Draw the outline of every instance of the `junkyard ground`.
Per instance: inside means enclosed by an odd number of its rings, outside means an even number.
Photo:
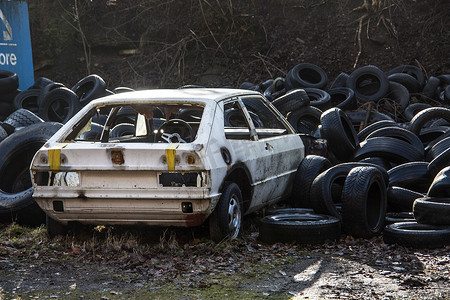
[[[285,299],[290,298],[302,299],[329,298],[349,299],[362,298],[401,299],[448,299],[450,295],[450,260],[449,249],[415,250],[383,243],[381,237],[365,240],[342,236],[339,242],[330,242],[324,245],[304,246],[289,244],[266,245],[258,241],[256,227],[250,226],[239,239],[215,244],[208,240],[204,229],[108,228],[84,229],[77,234],[47,239],[44,227],[28,228],[13,224],[1,226],[2,240],[0,246],[0,299],[129,299],[172,298],[195,299],[218,298],[240,299],[273,298]]]

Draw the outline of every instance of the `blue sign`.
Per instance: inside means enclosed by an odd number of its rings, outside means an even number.
[[[30,33],[28,11],[27,3],[24,1],[12,1],[0,0],[0,69],[11,71],[17,73],[19,80],[19,89],[24,90],[34,84],[34,74],[32,56]]]

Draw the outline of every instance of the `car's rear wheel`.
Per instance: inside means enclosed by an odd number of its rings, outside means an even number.
[[[240,188],[236,183],[230,182],[226,182],[223,188],[221,196],[214,211],[211,215],[209,225],[211,239],[216,242],[220,242],[225,238],[235,239],[239,235],[242,224],[242,196]]]

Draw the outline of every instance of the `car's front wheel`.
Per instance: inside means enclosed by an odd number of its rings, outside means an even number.
[[[232,239],[236,238],[240,232],[242,224],[242,196],[240,188],[236,183],[230,182],[226,182],[222,190],[222,194],[217,204],[215,209],[211,215],[209,222],[210,236],[215,242],[219,242],[228,237]]]

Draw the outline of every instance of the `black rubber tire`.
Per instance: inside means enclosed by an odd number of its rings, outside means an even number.
[[[357,162],[353,162],[351,163],[342,163],[327,169],[316,177],[311,185],[310,194],[311,203],[315,212],[322,214],[327,214],[335,217],[341,220],[341,216],[336,206],[338,204],[342,202],[341,195],[332,192],[333,186],[335,184],[343,186],[346,178],[348,174],[354,167],[365,166],[375,167],[379,169],[382,174],[385,181],[386,186],[389,180],[385,169],[378,166],[370,164]]]
[[[418,81],[420,85],[420,89],[422,89],[425,84],[425,77],[423,71],[419,67],[412,65],[400,65],[388,71],[388,75],[391,75],[395,73],[404,73],[408,74],[412,76]]]
[[[71,118],[81,109],[81,105],[77,96],[73,91],[67,88],[63,87],[59,87],[52,90],[47,94],[43,100],[39,109],[39,115],[46,121],[51,121],[56,122],[65,123]]]
[[[427,249],[432,249],[445,247],[445,246],[450,244],[450,228],[421,224],[414,222],[402,222],[391,224],[385,227],[383,238],[385,244],[396,244],[410,248]]]
[[[447,130],[445,133],[441,134],[437,137],[431,141],[427,142],[427,144],[425,148],[425,153],[428,153],[432,147],[433,147],[438,143],[444,139],[450,137],[450,130]]]
[[[389,81],[396,82],[406,87],[410,94],[411,93],[416,93],[420,92],[421,88],[420,84],[416,78],[409,74],[405,73],[393,73],[387,77]]]
[[[265,216],[271,215],[290,214],[314,214],[314,210],[310,208],[280,208],[278,209],[269,209],[264,211]]]
[[[355,129],[354,129],[350,120],[345,113],[345,112],[338,108],[331,108],[324,112],[321,117],[321,124],[322,126],[321,131],[323,136],[328,142],[329,148],[339,160],[344,161],[348,160],[359,146],[359,141]]]
[[[443,92],[444,96],[444,103],[449,104],[450,102],[450,85],[448,85]]]
[[[361,160],[364,158],[375,156],[376,157],[383,157],[391,162],[400,164],[403,163],[415,161],[423,161],[423,156],[415,147],[408,143],[404,141],[395,138],[387,137],[374,137],[376,138],[367,139],[360,143],[360,147],[354,153],[353,159],[357,161]]]
[[[81,134],[79,138],[77,138],[77,140],[94,141],[100,141],[101,135],[104,127],[100,124],[92,122],[91,125],[91,129]]]
[[[6,131],[1,125],[0,128],[0,143],[9,135]]]
[[[416,192],[412,190],[396,186],[392,186],[388,188],[387,195],[388,211],[393,212],[412,212],[413,202],[414,204],[415,199],[419,198],[424,197],[423,193]]]
[[[294,181],[292,189],[291,198],[291,206],[297,208],[301,207],[306,208],[312,208],[314,207],[311,201],[310,192],[312,183],[317,176],[332,166],[331,162],[326,158],[321,156],[313,155],[307,155],[301,162],[297,170]]]
[[[331,107],[337,107],[345,111],[348,110],[353,110],[357,108],[357,104],[354,92],[352,89],[345,87],[337,87],[329,90],[328,89],[328,93],[330,96],[330,101]]]
[[[347,87],[348,87],[354,90],[357,99],[363,101],[377,101],[384,97],[387,93],[389,88],[389,84],[386,76],[382,70],[375,66],[371,65],[366,65],[368,66],[361,67],[353,71],[350,75],[347,81]]]
[[[413,190],[420,193],[426,193],[430,185],[433,180],[433,176],[429,173],[428,168],[428,162],[413,161],[411,162],[402,164],[388,170],[389,180],[389,185],[394,186],[401,187]]]
[[[414,134],[410,131],[406,129],[401,128],[397,126],[398,127],[386,127],[378,129],[369,134],[366,139],[377,137],[390,137],[399,139],[408,143],[415,147],[421,154],[423,157],[424,153],[424,147],[422,141]]]
[[[301,89],[292,90],[284,95],[277,98],[272,103],[283,115],[287,115],[289,112],[294,111],[306,106],[311,102],[305,90]]]
[[[321,110],[317,108],[309,106],[306,106],[288,114],[287,119],[294,128],[298,133],[302,133],[312,135],[316,132],[321,123],[320,119],[322,114]]]
[[[409,130],[414,133],[414,134],[419,135],[421,130],[427,122],[434,119],[438,119],[442,118],[449,122],[450,122],[450,109],[442,107],[433,107],[426,109],[422,110],[414,116],[414,117],[410,122]]]
[[[433,107],[429,104],[425,103],[414,103],[409,105],[408,105],[403,113],[404,117],[409,121],[411,121],[414,117],[416,114],[425,109],[427,109]]]
[[[87,76],[82,79],[73,86],[71,90],[78,96],[81,105],[85,105],[94,99],[101,97],[105,95],[106,85],[103,79],[99,76],[95,74]]]
[[[225,110],[224,115],[224,125],[227,127],[247,127],[247,124],[242,113],[239,109],[233,108]],[[251,118],[256,129],[257,128],[263,128],[264,124],[260,119],[257,114],[253,113],[252,111],[248,111]]]
[[[213,241],[219,242],[226,238],[234,239],[238,236],[241,230],[243,209],[243,198],[239,186],[233,182],[226,182],[223,187],[219,201],[209,218],[209,222],[210,236]],[[230,224],[230,209],[232,210],[233,217],[237,217],[237,224]],[[230,226],[235,226],[231,230]]]
[[[307,214],[281,214],[279,215],[275,215],[267,216],[261,219],[259,230],[259,238],[262,242],[271,244],[279,242],[284,243],[294,242],[298,244],[320,244],[324,243],[328,240],[339,240],[341,231],[340,221],[336,218],[327,215]]]
[[[415,220],[412,212],[388,212],[386,213],[385,224],[387,225],[395,223],[404,222],[414,222]]]
[[[13,102],[15,97],[22,91],[19,90],[13,90],[12,92],[0,94],[0,104],[6,104],[11,105],[13,111],[15,108]],[[0,109],[0,114],[3,115],[7,114],[8,113],[4,113],[3,110]]]
[[[41,89],[50,84],[54,82],[52,80],[45,77],[39,77],[34,81],[33,85],[28,88],[29,89]]]
[[[358,139],[361,141],[365,140],[369,134],[370,135],[373,132],[377,130],[382,128],[389,127],[397,126],[399,125],[395,122],[390,120],[382,120],[375,122],[364,128],[359,132],[358,133]]]
[[[443,198],[433,197],[423,197],[415,200],[413,207],[413,211],[414,217],[418,223],[431,225],[442,226],[450,226],[450,197]]]
[[[450,166],[444,168],[435,176],[433,181],[430,186],[427,193],[427,196],[432,197],[445,197],[450,198]]]
[[[410,98],[410,94],[407,88],[401,84],[400,84],[396,82],[389,81],[389,88],[386,97],[390,99],[395,101],[398,105],[400,109],[400,113],[401,111],[402,113],[409,104]]]
[[[315,88],[304,88],[304,90],[309,98],[310,102],[309,103],[310,106],[316,107],[323,111],[328,109],[332,107],[331,103],[330,102],[331,98],[329,94],[325,91],[321,89]]]
[[[439,155],[428,164],[428,170],[431,174],[432,176],[436,176],[440,171],[448,166],[450,166],[450,149],[447,149]]]
[[[46,228],[48,237],[53,238],[59,235],[64,236],[67,234],[68,230],[68,226],[58,222],[47,215],[46,216]]]
[[[365,110],[359,110],[355,111],[350,111],[346,112],[347,115],[351,121],[354,126],[355,127],[359,128],[360,124],[363,122],[365,122],[366,118],[368,112]],[[369,125],[376,122],[386,120],[390,121],[395,122],[391,117],[383,113],[381,113],[377,111],[371,111],[369,115],[368,122]]]
[[[347,73],[343,72],[341,72],[335,79],[332,83],[330,87],[330,89],[332,89],[342,87],[347,87],[347,81],[349,76]]]
[[[434,127],[424,128],[420,131],[419,138],[423,143],[425,147],[426,148],[427,148],[429,144],[446,136],[450,130],[449,131],[449,127],[445,126],[436,126]]]
[[[432,146],[429,150],[426,155],[426,161],[430,162],[446,150],[450,148],[450,136],[441,140]]]
[[[24,108],[29,110],[35,113],[37,113],[39,109],[38,100],[40,94],[40,90],[38,89],[28,89],[24,91],[23,91],[16,95],[16,96],[13,101],[14,106],[16,110],[19,109]]]
[[[368,157],[358,161],[364,163],[368,163],[379,166],[380,167],[386,170],[388,170],[392,168],[392,164],[387,160],[381,157]]]
[[[6,70],[0,70],[0,94],[7,94],[14,91],[18,89],[19,85],[19,81],[18,76],[16,73]]]
[[[62,87],[65,87],[65,84],[53,82],[41,88],[39,97],[38,98],[38,104],[39,108],[41,106],[44,99],[47,95],[48,93],[54,89]]]
[[[430,76],[427,81],[422,91],[422,95],[429,99],[437,100],[438,98],[438,94],[439,94],[438,90],[440,83],[440,79],[436,77],[432,76]]]
[[[109,135],[110,139],[115,138],[124,137],[122,136],[130,135],[134,136],[135,132],[135,126],[134,124],[126,123],[122,123],[115,125],[111,130]]]
[[[16,129],[29,126],[37,123],[41,123],[45,121],[32,112],[26,109],[18,109],[6,118],[2,124],[8,133],[8,134],[12,134]]]
[[[35,154],[62,125],[58,123],[48,122],[41,122],[43,123],[34,124],[20,130],[9,136],[0,143],[0,215],[2,215],[2,219],[8,217],[17,218],[20,222],[24,222],[28,224],[36,224],[43,222],[45,214],[40,210],[32,197],[33,192],[29,170],[29,167]]]
[[[382,173],[376,167],[367,167],[363,166],[353,168],[349,173],[346,178],[342,192],[342,224],[344,232],[358,238],[370,238],[379,235],[383,230],[387,204],[386,185]]]
[[[328,77],[324,70],[318,66],[310,63],[300,63],[295,66],[290,70],[286,76],[286,80],[285,84],[287,89],[303,88],[308,87],[321,89],[325,88],[328,82]]]

